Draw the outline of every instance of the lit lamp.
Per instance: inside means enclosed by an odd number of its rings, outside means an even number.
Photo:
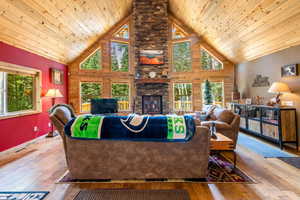
[[[276,102],[279,106],[280,104],[280,95],[283,93],[287,93],[291,92],[287,84],[280,82],[274,82],[271,86],[268,91],[270,93],[275,93],[277,94],[275,98],[276,100]]]
[[[49,89],[45,96],[46,97],[52,98],[52,107],[55,103],[55,99],[58,98],[64,97],[63,96],[60,91],[59,89]],[[59,134],[56,133],[58,132],[55,132],[53,128],[53,123],[51,126],[51,130],[48,134],[47,137],[53,137]]]

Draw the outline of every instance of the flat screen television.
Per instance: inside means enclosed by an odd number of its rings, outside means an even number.
[[[99,98],[95,99],[91,99],[91,113],[94,114],[102,114],[117,113],[118,111],[118,106],[117,99],[111,98]]]

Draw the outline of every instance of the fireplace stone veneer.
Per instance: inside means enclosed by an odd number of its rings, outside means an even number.
[[[135,107],[134,111],[137,113],[142,113],[142,96],[149,95],[153,95],[162,96],[162,109],[164,114],[169,113],[169,91],[168,76],[167,76],[169,68],[168,63],[168,37],[169,33],[168,14],[168,0],[134,0],[133,5],[133,45],[135,60],[134,58],[134,63],[136,71],[135,80],[136,92],[135,103]],[[163,50],[163,64],[157,65],[143,65],[139,63],[140,52],[143,50]],[[155,77],[150,78],[149,73],[151,72],[155,72]]]

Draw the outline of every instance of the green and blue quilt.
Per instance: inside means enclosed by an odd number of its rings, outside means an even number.
[[[103,139],[126,140],[155,141],[188,141],[193,137],[195,130],[195,124],[192,116],[188,115],[181,116],[175,115],[166,115],[154,116],[131,114],[127,116],[115,116],[93,115],[82,115],[70,121],[65,127],[65,133],[70,137],[80,139]]]

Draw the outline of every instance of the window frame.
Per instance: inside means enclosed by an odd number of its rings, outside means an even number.
[[[200,46],[200,67],[201,71],[219,71],[224,70],[224,63],[219,59],[212,53],[208,50],[202,46]],[[201,50],[203,50],[212,57],[216,60],[221,63],[222,66],[221,69],[204,69],[202,65],[202,55]]]
[[[119,107],[118,109],[118,113],[119,111],[124,112],[132,111],[131,110],[131,84],[128,82],[112,82],[111,85],[111,98],[115,98],[113,96],[113,90],[112,92],[113,88],[113,84],[127,84],[128,86],[128,101],[129,105],[128,108],[129,106],[128,110],[119,110]]]
[[[101,94],[99,96],[101,99],[103,95],[103,83],[98,81],[79,81],[79,101],[80,113],[90,113],[87,111],[88,112],[83,112],[82,109],[82,101],[81,88],[81,84],[84,83],[95,83],[100,85],[101,87]]]
[[[112,34],[112,38],[115,38],[116,40],[120,39],[121,40],[125,40],[129,41],[130,39],[130,26],[129,22],[123,24],[117,29]],[[128,38],[117,37],[115,36],[123,27],[124,26],[127,25],[128,27]]]
[[[188,36],[189,34],[181,27],[177,24],[176,23],[172,23],[171,28],[171,40],[176,41],[180,40],[184,40],[184,39],[188,38]],[[176,28],[181,32],[183,33],[184,37],[180,38],[174,38],[173,31],[174,28]]]
[[[193,83],[191,82],[174,82],[173,85],[173,110],[176,112],[189,112],[193,111],[193,104],[194,106],[193,97]],[[191,84],[191,110],[179,110],[175,108],[175,84]]]
[[[103,61],[102,56],[102,49],[103,48],[99,47],[97,48],[82,61],[80,62],[79,66],[79,70],[86,71],[99,71],[103,70],[102,59]],[[98,61],[99,63],[100,69],[85,69],[81,68],[82,64],[93,55],[98,51],[99,50],[101,55],[100,55],[99,59],[101,59],[101,63],[100,65],[100,60]]]
[[[216,81],[212,80],[209,80],[210,83],[222,83],[222,107],[226,106],[225,105],[225,92],[224,81],[222,80],[214,80]],[[203,91],[204,93],[203,88],[203,84],[206,82],[202,81],[204,82],[201,82],[200,88],[201,92],[201,103],[202,105],[201,104],[202,108],[205,104],[204,105],[204,100]],[[212,93],[213,97],[213,101],[214,100],[214,96]]]
[[[118,39],[113,38],[113,39],[110,40],[109,45],[109,51],[110,59],[109,57],[110,63],[110,71],[116,73],[129,73],[131,69],[130,64],[131,59],[130,58],[130,41],[128,40],[123,39],[123,40],[118,38]],[[113,42],[117,43],[121,43],[129,45],[128,46],[128,70],[126,71],[113,71],[112,66],[112,44]]]
[[[182,73],[191,72],[193,71],[193,63],[192,48],[192,44],[191,40],[184,38],[182,39],[172,41],[171,51],[172,57],[171,55],[172,61],[171,59],[172,65],[172,72],[178,73]],[[190,70],[186,71],[177,71],[175,70],[174,59],[174,45],[178,43],[185,43],[183,42],[188,42],[190,46]]]
[[[3,89],[3,104],[4,102],[3,109],[4,109],[2,113],[0,113],[0,120],[3,119],[11,118],[16,117],[41,113],[42,111],[41,92],[42,84],[41,79],[42,81],[42,71],[37,69],[22,66],[8,63],[0,61],[0,72],[4,72]],[[19,111],[11,112],[7,112],[7,73],[16,74],[20,74],[33,76],[33,109]]]

